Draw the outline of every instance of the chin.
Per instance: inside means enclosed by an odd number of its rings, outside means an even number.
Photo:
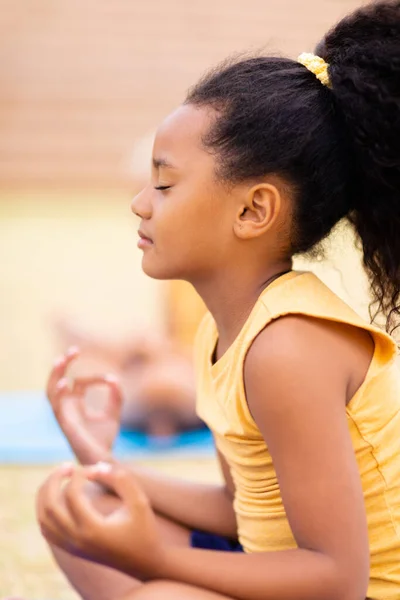
[[[181,279],[177,269],[171,268],[171,265],[160,264],[159,262],[152,260],[144,254],[142,261],[142,270],[145,274],[151,278],[159,280],[166,280]]]

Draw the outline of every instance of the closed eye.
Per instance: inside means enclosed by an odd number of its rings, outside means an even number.
[[[159,187],[155,187],[154,189],[164,191],[162,190],[166,190],[170,188],[172,186],[157,186]]]

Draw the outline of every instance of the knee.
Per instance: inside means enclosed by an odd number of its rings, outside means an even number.
[[[142,586],[135,590],[129,595],[119,600],[179,600],[179,596],[177,596],[177,587],[175,583],[161,580],[143,584]]]

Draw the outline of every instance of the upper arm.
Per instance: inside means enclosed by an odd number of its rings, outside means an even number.
[[[255,340],[247,355],[244,372],[246,395],[249,408],[266,442],[274,464],[285,509],[294,537],[299,547],[323,553],[331,557],[347,582],[355,578],[363,584],[368,580],[369,560],[368,535],[361,483],[347,422],[346,411],[346,394],[349,382],[349,366],[345,364],[345,352],[340,352],[340,342],[330,343],[333,338],[328,325],[320,321],[299,317],[289,316],[272,323]]]

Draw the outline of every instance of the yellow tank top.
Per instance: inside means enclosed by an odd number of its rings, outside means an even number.
[[[212,359],[218,336],[215,323],[210,314],[205,315],[196,339],[195,354],[198,383],[197,412],[213,432],[217,446],[229,465],[235,486],[234,508],[237,518],[239,539],[246,552],[287,550],[297,547],[285,513],[276,475],[268,449],[248,409],[242,376],[245,357],[254,339],[272,320],[288,314],[301,314],[351,325],[370,331],[375,343],[375,351],[365,380],[346,408],[349,429],[361,476],[368,522],[371,559],[370,584],[367,596],[376,599],[400,599],[400,374],[395,363],[397,348],[391,337],[365,322],[312,273],[291,272],[279,278],[263,291],[237,338],[224,355],[213,366]]]

